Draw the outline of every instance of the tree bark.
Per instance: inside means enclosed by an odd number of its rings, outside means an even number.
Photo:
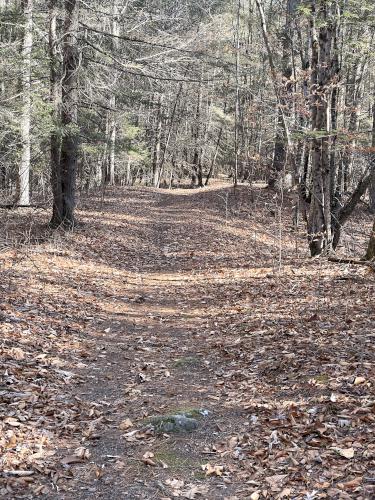
[[[109,157],[109,185],[115,185],[115,172],[116,150],[117,133],[116,106],[116,95],[112,94],[110,101],[110,106],[111,110],[110,115],[111,116],[110,123],[110,134]],[[114,0],[112,14],[113,18],[112,25],[112,32],[113,36],[112,41],[112,50],[116,53],[118,49],[118,37],[120,33],[119,30],[118,15],[119,17],[119,7],[116,3],[117,0]],[[116,84],[118,77],[115,71],[114,78],[114,84]]]
[[[367,260],[374,260],[375,258],[375,220],[374,223],[371,236],[370,235],[370,239],[367,251],[365,258]]]
[[[77,40],[79,20],[79,4],[78,0],[65,0],[65,14],[64,29],[62,47],[63,55],[61,103],[61,124],[63,131],[61,143],[61,151],[58,171],[54,178],[59,179],[60,185],[56,191],[61,190],[61,197],[53,200],[56,207],[51,223],[54,226],[60,226],[73,227],[75,223],[74,215],[75,203],[75,187],[77,166],[78,148],[78,140],[79,136],[77,116],[78,86],[79,53]]]
[[[200,80],[198,93],[197,98],[197,102],[195,120],[194,131],[193,135],[195,144],[194,147],[193,164],[192,185],[194,186],[196,181],[198,186],[199,187],[203,187],[203,176],[201,160],[200,156],[200,148],[201,122],[201,116],[202,94],[202,77]]]
[[[315,26],[316,2],[313,0],[312,4],[313,10],[313,18],[311,30],[312,40],[312,70],[311,83],[312,105],[312,130],[313,134],[312,153],[312,181],[310,210],[308,222],[308,237],[311,256],[318,256],[324,251],[329,251],[332,244],[331,209],[331,172],[329,140],[329,101],[328,97],[329,85],[331,78],[332,60],[331,56],[333,25],[330,19],[330,7],[323,1],[319,1],[319,12],[322,24],[319,30],[319,40],[316,35]]]
[[[49,54],[50,76],[50,99],[52,110],[52,120],[53,124],[50,139],[50,156],[51,178],[51,184],[53,195],[53,211],[52,220],[58,220],[60,211],[62,210],[62,191],[61,184],[60,159],[61,135],[59,131],[61,124],[61,88],[59,82],[61,78],[57,51],[58,47],[57,22],[58,8],[58,0],[49,0]]]
[[[375,169],[374,169],[371,176],[369,188],[369,209],[371,213],[375,213]],[[375,99],[372,108],[373,121],[372,128],[372,147],[373,149],[372,154],[375,158]],[[374,157],[372,161],[375,161]]]
[[[117,129],[117,125],[115,115],[116,101],[116,97],[112,96],[110,100],[111,114],[109,129],[110,129],[110,133],[109,142],[110,140],[109,149],[109,184],[114,187],[115,183],[115,171],[116,151]]]
[[[371,161],[369,167],[352,194],[349,199],[346,203],[338,212],[335,216],[335,224],[333,236],[333,250],[337,247],[340,239],[342,226],[343,226],[353,212],[355,208],[368,188],[372,177],[374,174],[375,166]]]
[[[162,122],[163,114],[162,110],[163,96],[161,93],[158,98],[157,105],[158,105],[157,110],[156,122],[155,133],[155,138],[152,163],[153,186],[158,188],[159,180],[159,166],[160,162],[161,142]]]
[[[238,182],[239,162],[239,156],[240,152],[239,141],[240,117],[240,20],[241,0],[238,0],[237,4],[236,21],[236,27],[235,40],[236,44],[235,48],[236,52],[235,71],[236,87],[235,112],[235,124],[234,137],[235,159],[235,163],[233,179],[234,186],[237,186]]]
[[[22,148],[21,159],[19,170],[18,189],[16,203],[25,206],[30,204],[30,175],[31,153],[31,139],[30,135],[31,119],[31,60],[33,41],[33,0],[22,0],[22,6],[24,22],[24,26],[22,46],[22,75],[21,79],[22,85],[22,105],[21,128],[20,127]]]

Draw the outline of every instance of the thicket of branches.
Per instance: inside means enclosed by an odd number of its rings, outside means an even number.
[[[341,228],[361,198],[366,194],[370,210],[375,211],[374,149],[375,145],[375,90],[373,45],[375,24],[375,8],[371,0],[128,0],[0,0],[0,44],[2,55],[0,65],[0,188],[4,205],[25,205],[45,199],[53,206],[52,224],[74,225],[75,191],[103,189],[108,185],[140,183],[156,187],[171,187],[180,183],[201,186],[220,173],[232,178],[234,183],[266,180],[270,188],[290,188],[299,193],[299,207],[306,220],[311,255],[316,255],[335,248],[339,241]]]

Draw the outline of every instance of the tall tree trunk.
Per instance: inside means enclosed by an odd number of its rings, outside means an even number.
[[[155,133],[155,139],[153,151],[152,165],[153,185],[154,187],[158,187],[159,183],[159,177],[160,177],[159,173],[160,160],[161,144],[162,122],[163,114],[162,109],[163,95],[159,94],[157,105],[157,111]]]
[[[350,136],[351,136],[344,150],[343,157],[343,187],[344,191],[348,191],[353,167],[353,151],[356,145],[356,135],[359,125],[360,105],[362,97],[362,82],[365,69],[367,62],[367,57],[363,57],[362,62],[358,60],[354,68],[354,73],[351,79],[349,79],[347,88],[346,105],[348,109],[348,131]]]
[[[111,116],[110,123],[110,134],[109,157],[109,184],[114,186],[115,182],[115,171],[116,151],[117,131],[116,108],[116,95],[112,94],[110,101],[110,109],[111,107],[110,116]],[[118,21],[119,11],[119,7],[116,2],[118,0],[114,0],[112,14],[113,18],[112,25],[112,49],[116,54],[118,47],[119,25]],[[118,78],[115,71],[114,78],[114,83],[116,84]]]
[[[236,21],[235,44],[236,55],[235,70],[236,87],[235,110],[235,128],[234,132],[235,164],[233,176],[233,182],[236,187],[238,183],[239,161],[239,155],[240,151],[239,142],[240,118],[240,24],[241,4],[241,0],[238,0],[237,4]]]
[[[203,187],[203,178],[202,165],[200,159],[200,148],[201,122],[201,116],[202,94],[202,78],[201,76],[197,98],[197,102],[195,120],[193,137],[194,137],[194,147],[193,164],[192,184],[193,186],[197,181],[198,187]]]
[[[176,96],[173,107],[172,112],[169,119],[169,124],[168,133],[166,138],[160,163],[158,170],[158,180],[157,187],[160,187],[160,183],[163,175],[165,162],[166,161],[167,153],[172,135],[172,133],[175,121],[176,114],[178,106],[183,89],[183,82],[180,82],[179,89]]]
[[[292,75],[291,58],[291,25],[291,15],[293,10],[292,6],[293,0],[287,0],[286,5],[286,10],[285,23],[282,35],[282,71],[283,87],[280,93],[280,106],[278,110],[275,141],[274,150],[273,161],[268,181],[268,186],[272,188],[275,186],[279,175],[286,168],[287,154],[287,140],[285,136],[285,132],[283,126],[283,111],[285,114],[288,103],[288,99],[291,90],[290,79]]]
[[[330,126],[331,133],[330,156],[330,197],[331,195],[330,205],[334,210],[336,203],[336,196],[337,168],[337,153],[336,149],[337,143],[338,115],[338,107],[340,95],[340,90],[339,85],[341,77],[341,69],[339,39],[341,35],[341,25],[340,21],[342,12],[338,4],[336,2],[336,10],[335,14],[337,19],[336,23],[336,28],[333,34],[332,72],[331,77],[333,86],[331,95]]]
[[[369,208],[371,212],[371,213],[375,213],[375,167],[374,169],[371,176],[370,184],[368,192],[369,194]],[[372,108],[373,119],[372,132],[372,154],[373,158],[372,161],[375,162],[375,99]],[[375,93],[374,96],[375,98]]]
[[[277,102],[278,108],[278,116],[279,124],[283,132],[284,144],[288,151],[291,145],[290,131],[288,125],[284,108],[283,99],[280,90],[276,67],[274,60],[273,52],[270,41],[268,33],[267,25],[262,2],[259,0],[255,0],[258,10],[260,16],[262,32],[266,48],[269,63],[271,72],[271,76]],[[271,179],[271,186],[273,182]]]
[[[222,124],[220,128],[216,143],[214,152],[212,158],[210,168],[207,174],[206,180],[205,182],[205,186],[208,186],[209,181],[212,176],[213,175],[217,157],[219,152],[220,145],[224,129],[224,125]],[[225,116],[226,114],[227,102],[225,102],[223,112]]]
[[[22,75],[21,79],[22,85],[22,98],[21,135],[22,151],[21,156],[21,160],[19,168],[18,190],[16,203],[20,205],[30,205],[30,175],[31,153],[31,139],[30,135],[31,117],[31,60],[33,41],[33,0],[22,0],[22,5],[24,24],[22,47]]]
[[[61,77],[59,69],[58,52],[57,18],[58,14],[58,0],[49,0],[48,9],[49,7],[49,54],[50,76],[50,98],[52,110],[52,118],[53,126],[50,138],[50,158],[51,184],[53,195],[53,211],[52,220],[59,220],[59,215],[62,208],[62,191],[61,184],[60,161],[61,133],[60,135],[59,130],[61,119],[61,90],[60,81]]]
[[[324,251],[330,249],[332,243],[331,224],[331,179],[329,149],[329,101],[328,94],[331,77],[332,63],[331,53],[333,29],[330,8],[324,1],[320,0],[319,5],[320,22],[324,24],[319,28],[319,40],[317,39],[314,19],[312,25],[312,79],[311,83],[312,103],[312,128],[314,137],[312,147],[312,182],[310,210],[308,224],[308,236],[311,256],[319,255]],[[314,0],[312,4],[314,17],[316,4]]]
[[[115,116],[116,102],[116,97],[112,96],[110,100],[110,105],[111,109],[110,114],[111,114],[109,127],[110,131],[110,135],[109,140],[110,140],[109,149],[109,184],[113,186],[115,183],[115,171],[116,151],[117,125]]]
[[[370,235],[370,239],[367,251],[365,258],[367,260],[374,260],[375,258],[375,220],[374,223],[371,236]]]
[[[61,193],[61,199],[55,199],[56,210],[50,223],[54,226],[63,225],[67,227],[73,227],[75,222],[74,216],[75,202],[75,186],[76,178],[79,134],[77,116],[78,86],[79,53],[77,37],[78,33],[79,17],[79,4],[78,0],[65,0],[65,15],[63,40],[62,45],[63,57],[62,78],[61,123],[63,130],[61,145],[61,151],[59,167],[59,173],[54,177],[59,178]]]

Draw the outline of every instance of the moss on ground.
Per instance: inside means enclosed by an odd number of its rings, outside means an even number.
[[[201,359],[197,357],[189,356],[191,357],[183,357],[176,360],[172,365],[176,368],[193,367],[197,367],[201,365],[202,363]]]

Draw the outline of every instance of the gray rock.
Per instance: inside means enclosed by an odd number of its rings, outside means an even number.
[[[150,420],[150,423],[157,433],[162,433],[187,432],[190,432],[198,428],[198,421],[194,419],[181,414],[174,415],[170,415],[166,416],[155,417]]]

